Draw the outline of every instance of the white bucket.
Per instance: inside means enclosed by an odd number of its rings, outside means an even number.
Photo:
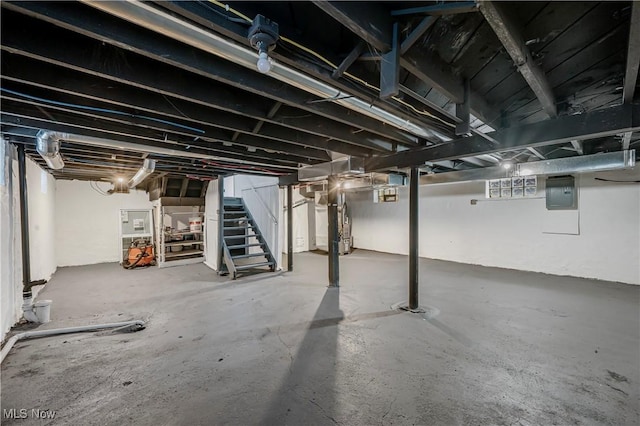
[[[190,231],[193,232],[201,232],[202,230],[202,218],[200,217],[192,217],[190,218],[189,219],[189,223]]]
[[[42,300],[33,304],[33,309],[40,323],[45,323],[50,322],[50,310],[52,302],[51,300]]]

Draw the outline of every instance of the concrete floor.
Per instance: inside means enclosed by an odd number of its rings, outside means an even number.
[[[458,424],[537,425],[594,424],[627,425],[639,424],[640,342],[640,287],[620,284],[426,260],[421,260],[421,301],[435,317],[396,311],[389,308],[406,299],[407,257],[358,251],[341,259],[341,289],[326,288],[326,256],[308,253],[295,256],[296,273],[255,275],[232,283],[202,265],[127,271],[114,264],[59,269],[40,297],[53,300],[52,321],[40,329],[143,318],[149,321],[146,331],[116,335],[108,332],[61,336],[19,343],[2,365],[2,408],[55,409],[57,418],[49,424],[234,425],[365,425]],[[48,424],[32,419],[3,420],[3,424]]]

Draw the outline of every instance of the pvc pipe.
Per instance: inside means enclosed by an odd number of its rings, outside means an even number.
[[[29,331],[17,334],[10,338],[0,352],[0,365],[14,345],[20,340],[25,339],[46,337],[58,335],[94,331],[116,328],[135,326],[145,327],[145,322],[140,320],[135,320],[126,322],[110,323],[72,327],[37,331]]]

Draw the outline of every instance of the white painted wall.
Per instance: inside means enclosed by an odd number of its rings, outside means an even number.
[[[22,316],[22,287],[21,228],[19,198],[19,186],[17,152],[15,148],[2,140],[0,144],[0,340],[3,340],[6,333]],[[28,158],[26,164],[27,192],[28,196],[31,273],[31,280],[49,279],[56,269],[55,242],[55,209],[56,183],[53,177]],[[35,298],[40,287],[35,287],[32,291]]]
[[[18,177],[16,160],[17,156],[15,148],[0,139],[0,341],[4,340],[6,333],[20,318],[22,314],[21,308],[22,302],[22,276],[20,250],[21,250],[20,235]]]
[[[579,176],[579,210],[576,216],[578,235],[545,233],[551,226],[559,224],[566,228],[566,212],[546,211],[544,198],[495,201],[484,200],[484,182],[470,182],[442,185],[420,186],[420,256],[481,265],[640,284],[640,185],[603,182],[593,179],[597,177],[625,180],[637,179],[636,171]],[[352,216],[354,247],[392,253],[408,254],[408,188],[401,188],[399,202],[373,204],[371,192],[349,193],[347,197]],[[472,198],[479,200],[477,205],[471,205]]]
[[[217,271],[219,267],[218,262],[218,236],[219,216],[218,180],[209,182],[206,193],[205,200],[205,259],[204,263],[211,268]]]
[[[56,249],[58,260],[58,266],[69,266],[121,261],[120,256],[119,225],[119,209],[152,209],[152,204],[148,198],[148,194],[143,191],[131,190],[130,194],[114,194],[105,196],[92,189],[90,182],[58,180],[57,184],[56,211]],[[104,183],[100,183],[101,187],[106,190],[110,187]]]
[[[57,268],[56,249],[56,219],[55,212],[57,183],[53,176],[29,159],[26,160],[28,198],[31,277],[33,281],[41,279],[49,280]]]
[[[293,248],[294,253],[298,253],[316,249],[315,240],[315,205],[312,199],[308,199],[300,195],[299,189],[295,188],[293,192]],[[285,202],[283,210],[283,241],[285,242],[282,246],[282,252],[286,253],[287,249],[286,245],[288,229],[286,207],[286,187],[283,195]]]

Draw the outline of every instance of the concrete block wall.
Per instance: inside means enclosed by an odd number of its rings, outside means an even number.
[[[622,282],[632,284],[640,284],[640,184],[601,181],[597,177],[613,180],[637,180],[637,171],[578,176],[579,210],[572,212],[547,211],[544,198],[497,201],[486,200],[484,182],[471,182],[420,186],[420,256],[464,263]],[[399,201],[394,203],[373,203],[371,192],[349,193],[347,198],[352,216],[354,247],[392,253],[408,254],[408,188],[401,188]],[[472,199],[479,200],[475,206],[470,203]]]

